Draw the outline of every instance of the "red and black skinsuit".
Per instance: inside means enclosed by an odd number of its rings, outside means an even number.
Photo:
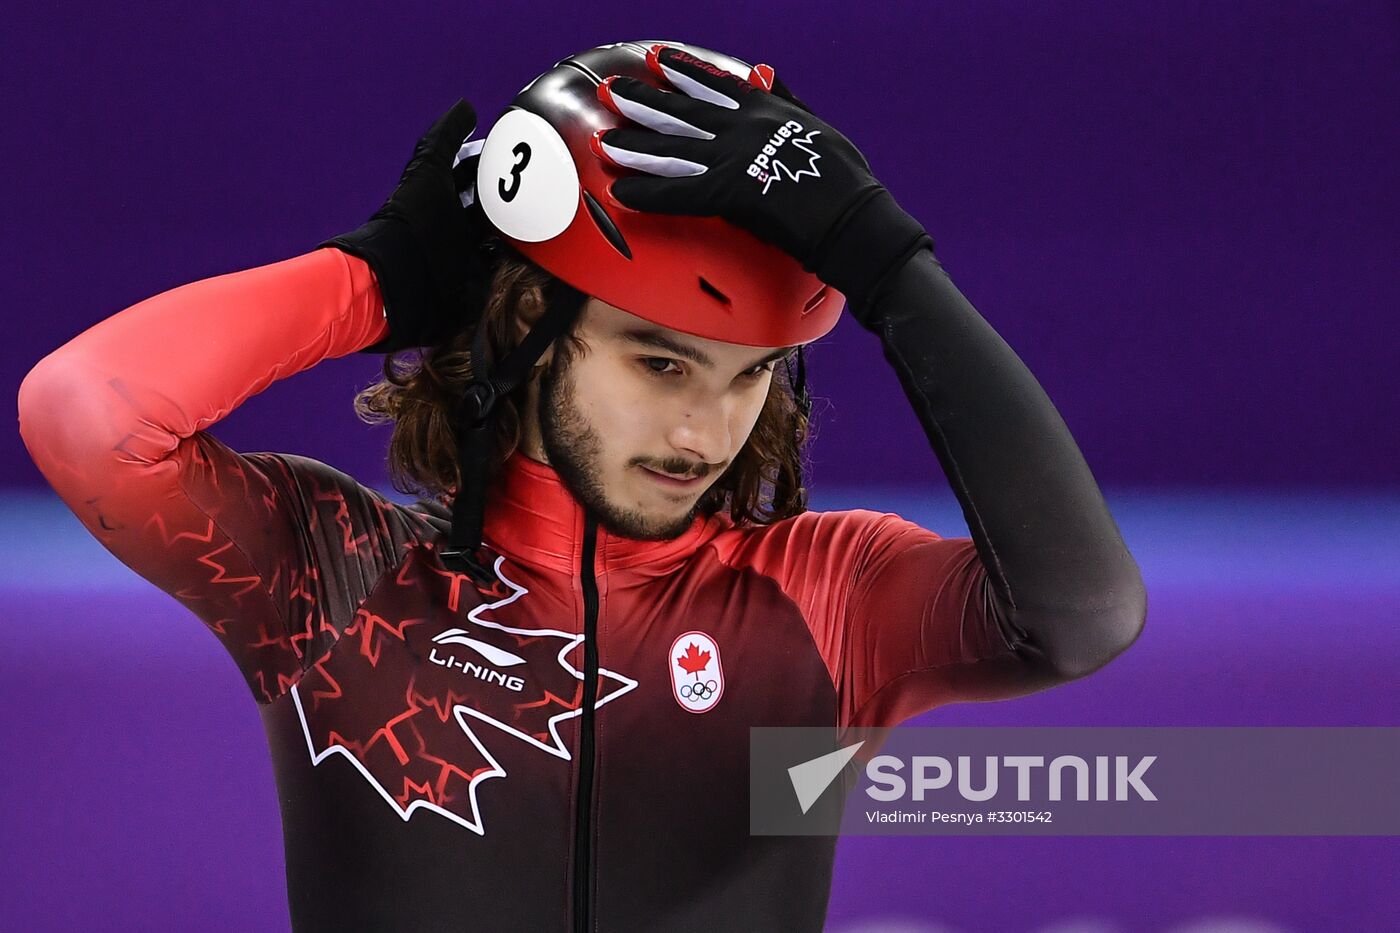
[[[297,931],[626,930],[817,930],[824,920],[835,845],[829,837],[752,837],[748,831],[748,747],[750,726],[893,724],[943,703],[1019,695],[1093,671],[1134,640],[1146,611],[1140,576],[1068,431],[1037,383],[923,250],[897,271],[859,319],[879,337],[963,506],[973,537],[945,539],[893,515],[864,511],[807,513],[767,526],[737,527],[725,517],[701,517],[676,540],[638,543],[596,527],[547,466],[515,454],[488,503],[484,542],[499,559],[500,587],[489,593],[443,568],[435,549],[445,541],[450,511],[438,501],[399,506],[333,468],[302,456],[234,452],[205,430],[273,381],[371,345],[385,335],[380,291],[365,263],[327,248],[279,263],[194,283],[146,300],[92,327],[38,364],[20,389],[21,432],[39,468],[88,529],[124,563],[194,611],[234,657],[260,707],[274,762],[282,808],[291,917]]]

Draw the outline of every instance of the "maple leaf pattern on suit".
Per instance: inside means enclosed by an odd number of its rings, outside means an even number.
[[[529,593],[509,578],[499,557],[496,572],[509,591],[493,601],[462,581],[470,579],[446,570],[422,552],[413,554],[392,581],[392,593],[367,601],[339,638],[335,648],[313,666],[292,691],[314,765],[334,755],[346,756],[405,821],[420,809],[428,809],[484,835],[477,798],[482,782],[508,774],[491,748],[501,742],[520,741],[558,759],[571,760],[571,752],[559,727],[582,712],[581,634],[564,630],[510,625],[508,607]],[[634,689],[637,681],[600,668],[596,708]],[[473,642],[488,646],[491,657],[515,656],[525,663],[506,669],[519,679],[519,689],[468,647]],[[421,614],[388,618],[373,611],[373,606],[417,607]],[[462,619],[458,600],[476,601]],[[455,636],[447,644],[434,639],[444,633]]]

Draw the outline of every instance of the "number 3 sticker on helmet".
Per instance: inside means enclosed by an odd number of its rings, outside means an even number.
[[[491,130],[483,147],[479,164],[477,190],[482,208],[493,225],[508,237],[525,242],[542,242],[556,237],[571,225],[578,208],[580,197],[580,184],[576,165],[559,133],[540,116],[523,110],[514,110],[504,115]]]
[[[499,192],[503,201],[507,203],[513,200],[519,189],[521,173],[528,164],[532,151],[528,143],[522,141],[514,147],[513,152],[518,156],[518,160],[511,170],[511,176],[509,186],[503,178],[499,183]]]

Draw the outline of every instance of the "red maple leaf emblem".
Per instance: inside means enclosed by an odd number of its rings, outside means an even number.
[[[686,672],[697,676],[708,667],[711,656],[708,651],[700,651],[695,644],[691,643],[687,647],[686,653],[676,659],[678,665]]]

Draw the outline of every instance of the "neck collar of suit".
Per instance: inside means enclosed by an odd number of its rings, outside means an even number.
[[[504,465],[487,500],[483,540],[494,552],[524,563],[575,574],[581,570],[587,524],[592,521],[596,528],[595,573],[623,569],[649,568],[662,572],[691,557],[703,545],[731,523],[727,517],[697,515],[689,527],[676,538],[662,541],[643,541],[614,534],[592,519],[552,466],[534,460],[517,450]]]

